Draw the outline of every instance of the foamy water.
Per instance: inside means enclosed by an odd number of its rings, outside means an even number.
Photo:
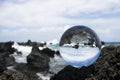
[[[35,74],[39,76],[39,79],[46,80],[50,80],[50,77],[54,75],[55,74],[56,74],[66,66],[69,65],[66,63],[68,63],[75,66],[76,67],[85,65],[83,66],[87,66],[93,63],[98,57],[100,53],[99,48],[95,47],[97,48],[88,47],[84,48],[73,49],[75,48],[59,47],[57,45],[57,47],[54,45],[49,45],[49,47],[50,48],[53,50],[57,50],[60,49],[61,55],[64,58],[59,57],[61,56],[55,55],[55,57],[54,58],[50,58],[49,66],[50,66],[49,72],[50,72],[52,73],[42,72],[37,73]],[[21,54],[13,53],[15,54],[11,55],[15,57],[15,61],[19,63],[27,63],[26,58],[30,53],[32,48],[33,47],[27,46],[21,46],[16,43],[13,43],[15,44],[11,47],[13,47],[19,51],[23,53]],[[45,48],[48,47],[48,46],[44,46],[46,47],[39,47],[40,51],[41,50]],[[14,68],[12,67],[8,67],[8,69],[10,68]]]
[[[16,61],[16,62],[21,63],[27,63],[26,57],[31,53],[32,47],[28,46],[24,46],[18,45],[15,41],[14,45],[11,46],[16,49],[23,54],[17,54],[16,52],[11,56],[15,56],[14,57]],[[45,48],[46,48],[46,46],[44,47],[39,47],[40,51],[41,50]]]
[[[37,73],[36,75],[40,77],[38,79],[46,80],[50,80],[50,78],[52,75],[53,74],[46,73],[42,72],[44,73]]]
[[[13,55],[13,57],[14,57],[16,62],[21,63],[27,63],[26,58],[30,53],[32,48],[33,47],[26,46],[22,46],[18,45],[15,41],[14,45],[11,46],[16,49],[23,54],[17,54],[16,51]]]
[[[50,64],[49,62],[50,69],[49,70],[51,73],[42,72],[38,73],[35,74],[39,76],[39,79],[46,80],[50,80],[50,77],[57,73],[64,68],[67,64],[60,56],[56,55],[55,56],[54,58],[50,58]],[[27,63],[26,57],[29,55],[32,49],[32,47],[28,46],[23,46],[19,45],[16,43],[13,44],[15,45],[11,46],[21,52],[23,53],[21,54],[14,53],[12,56],[16,59],[14,60],[18,63]],[[50,46],[49,44],[49,48],[53,50],[55,49],[55,46]],[[47,46],[43,47],[39,47],[40,51],[41,50],[47,47]],[[13,65],[12,67],[8,67],[8,69],[13,69],[14,67]]]

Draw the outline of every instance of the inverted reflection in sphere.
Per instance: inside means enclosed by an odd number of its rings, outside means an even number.
[[[101,50],[100,51],[101,47],[101,42],[97,35],[96,34],[93,30],[87,27],[83,26],[77,26],[73,27],[69,29],[65,32],[64,33],[61,38],[59,45],[60,45],[60,53],[64,60],[69,64],[75,67],[89,66],[90,65],[94,62],[96,61],[100,54]]]

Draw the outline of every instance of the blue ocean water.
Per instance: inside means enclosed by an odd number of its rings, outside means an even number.
[[[120,46],[120,42],[105,42],[105,46],[111,46],[109,45],[116,46]]]

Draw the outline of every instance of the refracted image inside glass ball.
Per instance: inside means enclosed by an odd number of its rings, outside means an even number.
[[[101,47],[101,42],[97,35],[96,34],[93,30],[87,27],[83,26],[77,26],[73,27],[69,29],[65,32],[64,33],[61,38],[59,45],[60,45],[60,53],[64,60],[69,64],[75,67],[89,66],[90,65],[94,63],[98,58],[100,54],[101,50],[100,51]]]

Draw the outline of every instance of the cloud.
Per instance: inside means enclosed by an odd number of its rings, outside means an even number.
[[[118,40],[117,36],[119,32],[120,28],[119,29],[120,23],[119,25],[120,17],[120,5],[119,0],[103,0],[105,1],[97,0],[72,0],[1,0],[3,1],[0,0],[0,27],[3,27],[1,28],[0,29],[0,40],[22,40],[22,41],[27,39],[40,40],[45,40],[52,39],[60,37],[64,31],[63,28],[69,28],[70,26],[79,25],[85,25],[95,30],[102,40],[114,41],[117,37],[117,41]],[[48,36],[50,37],[45,37]]]
[[[60,1],[54,0],[44,0],[46,1],[38,0],[21,0],[23,1],[18,0],[16,3],[16,0],[6,0],[3,4],[1,8],[0,9],[1,13],[0,14],[0,19],[1,25],[9,26],[13,27],[24,26],[30,27],[28,26],[41,26],[54,25],[63,24],[67,24],[74,21],[70,18],[67,17],[78,17],[80,19],[79,17],[84,15],[85,16],[89,16],[93,15],[93,16],[99,15],[99,13],[94,14],[94,15],[91,13],[100,12],[101,12],[101,14],[108,14],[112,12],[113,13],[118,11],[120,12],[119,0],[107,0],[103,1],[99,0],[89,0],[91,1],[85,0],[79,0],[81,1],[75,0],[65,0],[67,1],[61,0]],[[20,5],[17,3],[21,3]],[[87,15],[90,14],[92,15]]]
[[[27,41],[29,39],[35,41],[39,41],[37,42],[42,41],[49,41],[55,39],[57,39],[59,41],[60,38],[65,30],[69,28],[71,26],[67,26],[63,27],[47,27],[43,28],[45,27],[35,29],[31,29],[23,28],[15,30],[5,30],[7,29],[0,30],[0,40],[2,41],[6,41],[10,40],[15,41]]]
[[[105,1],[97,0],[89,0],[91,1],[85,0],[81,0],[83,1],[80,1],[76,3],[75,2],[74,8],[73,6],[71,10],[71,7],[68,11],[68,15],[75,16],[82,15],[80,14],[84,15],[82,14],[86,15],[84,14],[90,14],[98,12],[100,12],[96,14],[103,13],[111,13],[112,10],[112,14],[113,13],[117,11],[120,11],[120,4],[119,6],[120,3],[118,1],[120,0],[114,0],[116,1],[112,0],[103,0]]]

